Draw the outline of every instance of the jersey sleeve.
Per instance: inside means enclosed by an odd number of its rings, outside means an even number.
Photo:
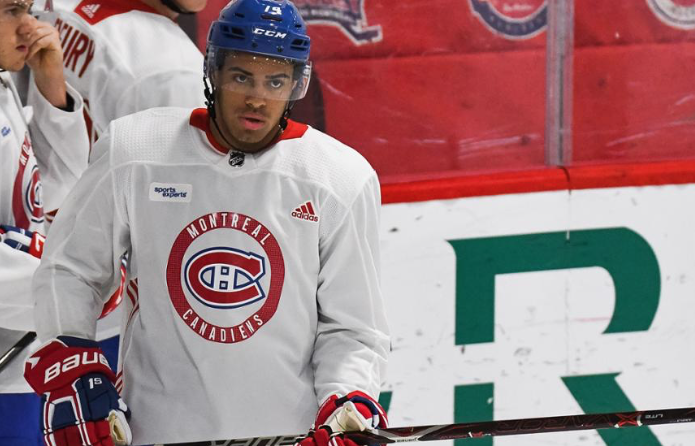
[[[44,209],[49,213],[58,209],[70,190],[74,187],[77,181],[87,166],[89,154],[89,139],[83,113],[83,100],[77,91],[68,85],[67,91],[74,102],[73,110],[67,111],[58,108],[49,103],[38,90],[32,79],[29,83],[27,101],[27,105],[33,106],[34,114],[29,126],[34,151],[41,176],[44,205]]]
[[[319,405],[331,395],[338,393],[343,395],[355,390],[360,390],[377,399],[384,377],[390,341],[379,281],[380,260],[378,235],[380,208],[380,192],[378,180],[373,173],[334,230],[319,243],[320,267],[317,295],[319,316],[313,363],[315,375],[315,389]]]
[[[32,277],[39,264],[39,260],[30,254],[14,249],[4,243],[0,243],[0,292],[0,327],[16,330],[33,331],[34,327],[33,309],[34,303],[31,292]]]
[[[120,257],[131,248],[126,213],[126,188],[129,183],[128,166],[111,167],[112,140],[108,132],[94,146],[90,165],[64,202],[52,226],[45,245],[41,263],[33,279],[33,294],[36,300],[36,321],[38,337],[44,341],[63,334],[93,339],[95,335],[96,322],[104,304],[115,288],[119,277]]]
[[[117,102],[115,116],[119,117],[156,107],[181,107],[193,109],[206,106],[203,91],[202,74],[198,71],[171,70],[171,71],[161,72],[137,79],[132,84],[121,96]]]

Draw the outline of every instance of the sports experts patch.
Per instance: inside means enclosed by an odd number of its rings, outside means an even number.
[[[150,201],[169,202],[191,202],[192,187],[191,184],[158,183],[154,182],[150,184],[149,193],[149,197]]]

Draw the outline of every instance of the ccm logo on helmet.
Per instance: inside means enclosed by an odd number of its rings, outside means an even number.
[[[73,355],[66,358],[61,361],[54,364],[45,371],[44,384],[45,384],[57,377],[61,374],[69,371],[75,368],[86,365],[100,363],[105,366],[109,367],[108,361],[102,353],[96,352],[85,352]]]
[[[280,39],[287,37],[287,33],[278,32],[276,31],[263,29],[261,28],[256,27],[253,29],[253,33],[257,35],[263,35],[269,37],[274,37]]]

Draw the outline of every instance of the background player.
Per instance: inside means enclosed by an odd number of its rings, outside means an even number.
[[[29,14],[31,1],[0,0],[0,154],[0,281],[0,348],[3,352],[22,335],[20,331],[34,330],[33,308],[34,304],[31,294],[31,277],[38,266],[47,225],[46,216],[54,212],[87,166],[89,145],[82,113],[82,99],[74,89],[66,84],[63,74],[63,58],[57,31],[48,23],[38,21]],[[23,360],[15,359],[0,374],[0,420],[0,444],[36,445],[40,439],[37,434],[39,402],[21,375]],[[27,102],[23,105],[11,74],[19,72],[26,64],[30,67]],[[17,406],[25,409],[18,413]]]
[[[200,52],[175,22],[180,12],[192,13],[205,8],[206,0],[120,0],[75,2],[66,0],[53,2],[56,11],[43,12],[43,16],[59,30],[65,56],[65,77],[83,96],[87,105],[87,122],[94,142],[112,120],[139,111],[158,106],[174,106],[195,107],[203,105],[205,97],[201,94],[199,68],[204,61]],[[64,9],[73,5],[75,9]]]
[[[54,224],[62,242],[49,244],[35,281],[41,338],[48,341],[27,363],[26,376],[34,389],[46,396],[45,425],[49,441],[60,446],[74,436],[91,445],[109,437],[105,418],[110,415],[123,439],[130,439],[125,406],[114,391],[114,383],[131,410],[132,439],[135,444],[280,434],[300,431],[340,417],[346,404],[362,413],[357,422],[371,426],[384,425],[387,419],[376,401],[384,375],[389,343],[379,284],[379,185],[375,172],[357,152],[320,132],[288,119],[292,103],[304,96],[310,78],[309,37],[295,6],[286,1],[243,0],[230,3],[212,26],[207,51],[208,108],[195,110],[170,108],[151,110],[116,120],[95,146],[90,167]],[[117,382],[102,358],[92,338],[105,289],[117,274],[120,255],[131,252],[131,269],[140,293],[127,301]],[[329,431],[321,428],[307,441],[326,445]],[[71,357],[90,358],[70,368],[60,366]],[[108,404],[90,404],[106,393]],[[81,400],[80,406],[62,401]]]

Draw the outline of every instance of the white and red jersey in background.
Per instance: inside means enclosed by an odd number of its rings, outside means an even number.
[[[63,49],[66,79],[82,94],[86,105],[86,116],[92,142],[105,130],[111,120],[153,107],[166,106],[199,107],[204,105],[202,74],[203,56],[176,22],[160,14],[142,2],[134,0],[87,0],[76,3],[72,1],[61,1],[53,2],[54,11],[40,12],[41,19],[51,22],[59,31]]]
[[[23,79],[28,89],[24,94],[28,101],[23,105],[11,74],[3,71],[0,75],[0,160],[0,223],[46,234],[49,220],[87,166],[89,147],[83,115],[83,102],[78,93],[68,85],[68,93],[74,100],[73,111],[65,111],[52,106],[38,90],[32,78]],[[35,330],[33,314],[34,301],[31,294],[31,280],[40,260],[0,242],[0,340],[7,330]],[[0,382],[0,392],[13,392],[30,391],[21,374],[22,360],[13,362],[3,374],[6,378]]]

